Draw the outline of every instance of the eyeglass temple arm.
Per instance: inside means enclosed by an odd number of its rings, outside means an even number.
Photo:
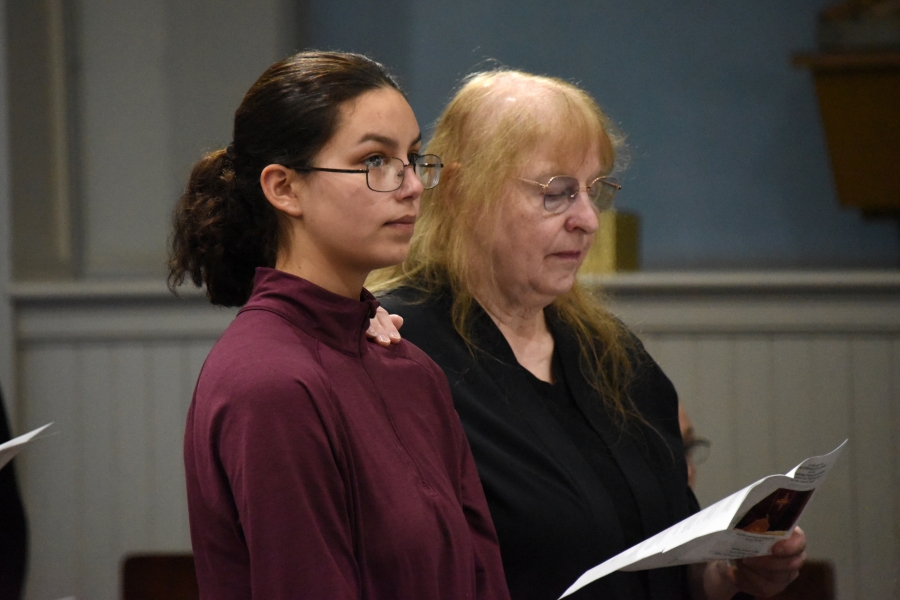
[[[310,167],[297,167],[292,170],[299,171],[321,171],[325,172],[346,173],[368,173],[368,169],[336,169],[332,168]]]

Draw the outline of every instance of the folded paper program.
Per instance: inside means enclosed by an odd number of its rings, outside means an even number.
[[[779,540],[788,537],[798,519],[847,442],[847,439],[829,454],[806,459],[785,475],[773,475],[762,479],[642,542],[584,573],[561,597],[565,597],[598,579],[618,570],[633,571],[724,559],[735,559],[769,554],[772,545]]]
[[[33,439],[39,434],[53,424],[49,423],[30,432],[10,440],[0,445],[0,468],[2,468],[28,444]]]

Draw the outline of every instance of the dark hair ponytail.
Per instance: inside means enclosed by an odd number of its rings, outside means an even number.
[[[350,53],[309,51],[300,53],[271,66],[248,91],[234,117],[233,142],[228,148],[209,153],[194,166],[187,186],[173,211],[173,231],[168,280],[170,290],[182,283],[187,275],[197,287],[205,284],[208,297],[214,305],[242,306],[251,295],[255,268],[259,266],[274,267],[281,239],[279,215],[263,194],[259,180],[263,168],[270,164],[280,164],[290,167],[311,166],[313,159],[336,131],[342,105],[371,90],[387,87],[399,90],[397,83],[382,65],[364,56]]]
[[[172,248],[169,266],[169,286],[173,287],[183,282],[186,274],[197,287],[205,284],[210,302],[224,306],[239,306],[245,303],[251,293],[254,274],[256,266],[274,266],[278,247],[278,221],[274,210],[265,203],[244,201],[237,192],[232,162],[224,149],[209,153],[193,167],[188,184],[173,213],[173,229]]]

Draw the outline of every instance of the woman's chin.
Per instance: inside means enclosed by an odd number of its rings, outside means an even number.
[[[401,247],[382,252],[372,256],[373,260],[371,264],[371,270],[376,270],[394,266],[403,262],[407,257],[409,248],[409,244],[406,244]]]
[[[549,282],[544,291],[545,295],[552,296],[555,298],[566,294],[571,291],[574,286],[576,279],[575,275],[573,274],[555,280],[551,282]]]

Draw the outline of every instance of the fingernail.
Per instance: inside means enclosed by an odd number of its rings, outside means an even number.
[[[400,339],[400,335],[397,333],[391,333],[390,336],[391,339]]]
[[[378,336],[378,340],[381,342],[385,343],[389,343],[390,341],[385,335],[381,334],[379,335]]]

